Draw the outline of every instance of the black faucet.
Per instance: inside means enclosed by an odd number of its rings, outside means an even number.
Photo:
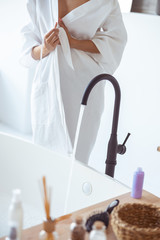
[[[111,82],[114,88],[115,92],[115,99],[113,116],[112,129],[111,135],[110,138],[108,145],[108,149],[107,154],[105,174],[110,175],[108,176],[114,177],[115,164],[116,165],[117,164],[116,159],[117,153],[122,154],[123,154],[126,152],[126,148],[125,144],[127,140],[130,135],[130,133],[129,132],[123,143],[124,144],[118,144],[117,141],[117,133],[118,123],[119,113],[121,94],[119,85],[117,81],[112,75],[106,74],[100,74],[91,80],[87,87],[83,96],[81,104],[83,105],[87,105],[87,101],[90,93],[92,89],[99,81],[103,80],[107,80]]]

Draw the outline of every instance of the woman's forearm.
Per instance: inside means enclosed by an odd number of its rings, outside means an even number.
[[[31,54],[33,58],[33,59],[38,60],[40,60],[41,49],[42,45],[38,45],[40,46],[36,46],[32,48],[32,50]],[[42,58],[46,57],[49,53],[50,53],[45,46],[43,47]]]
[[[72,40],[70,42],[70,47],[73,48],[87,52],[95,53],[99,53],[99,51],[95,44],[90,40],[80,40],[72,38]],[[32,48],[32,54],[31,52],[32,57],[36,60],[40,60],[41,49],[42,45],[38,45],[40,46],[36,46]],[[43,49],[42,58],[47,57],[50,52],[45,46],[44,44]]]
[[[70,42],[70,47],[73,48],[87,52],[96,53],[100,53],[98,49],[94,43],[90,40],[80,40],[72,38],[72,40]]]

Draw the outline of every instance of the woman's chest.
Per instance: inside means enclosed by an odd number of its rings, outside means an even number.
[[[53,28],[55,24],[58,20],[58,17],[62,18],[63,21],[66,26],[73,37],[80,39],[88,39],[92,38],[97,30],[101,25],[104,21],[108,14],[109,8],[108,10],[107,3],[106,5],[107,0],[78,0],[73,0],[75,1],[74,5],[70,6],[70,8],[66,8],[67,12],[63,12],[63,15],[58,16],[59,12],[58,10],[62,8],[58,5],[58,0],[39,0],[37,1],[38,5],[37,7],[38,17],[38,21],[42,35],[46,34],[49,30]],[[72,0],[59,0],[61,5],[63,5],[62,3],[66,3],[64,4],[63,8],[68,3],[64,1],[74,1]]]
[[[90,0],[58,0],[58,12],[59,18],[62,18],[75,9],[79,7],[89,1]]]

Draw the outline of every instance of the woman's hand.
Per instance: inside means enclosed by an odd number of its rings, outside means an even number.
[[[44,40],[44,47],[48,53],[48,54],[54,50],[59,43],[60,43],[58,33],[59,35],[59,29],[55,28],[57,27],[57,22],[55,26],[50,32],[49,32],[45,35]]]
[[[66,32],[69,42],[70,46],[70,48],[73,48],[87,52],[94,53],[100,53],[95,44],[90,40],[80,40],[72,37],[69,32],[67,28],[61,19],[60,18],[58,22],[60,27],[63,27]]]
[[[55,27],[57,27],[57,23],[56,23],[54,28],[49,32],[45,35],[44,40],[44,44],[43,49],[42,58],[46,57],[49,53],[53,51],[60,42],[59,39],[58,35],[59,31],[60,30]],[[38,45],[40,46],[36,46],[32,48],[32,52],[31,53],[32,57],[36,60],[39,60],[40,58],[40,56],[42,45]]]

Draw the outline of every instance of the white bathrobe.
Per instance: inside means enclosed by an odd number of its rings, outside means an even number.
[[[92,40],[101,53],[95,54],[74,49],[70,49],[67,37],[64,29],[60,28],[60,37],[61,45],[58,45],[56,49],[46,57],[41,60],[36,62],[37,65],[32,87],[31,108],[33,135],[34,142],[61,153],[67,154],[72,152],[80,107],[83,94],[89,82],[97,75],[103,73],[113,74],[120,62],[126,42],[126,32],[117,0],[89,0],[89,1],[71,11],[62,18],[64,23],[73,37],[79,39],[88,39]],[[31,56],[31,49],[35,46],[43,44],[44,35],[50,31],[58,20],[58,0],[27,0],[27,7],[31,21],[21,30],[24,37],[23,54],[21,61],[25,66],[30,67],[35,61]],[[83,118],[76,154],[76,158],[81,161],[87,163],[91,151],[95,142],[104,106],[104,84],[98,83],[90,95],[89,100]]]

